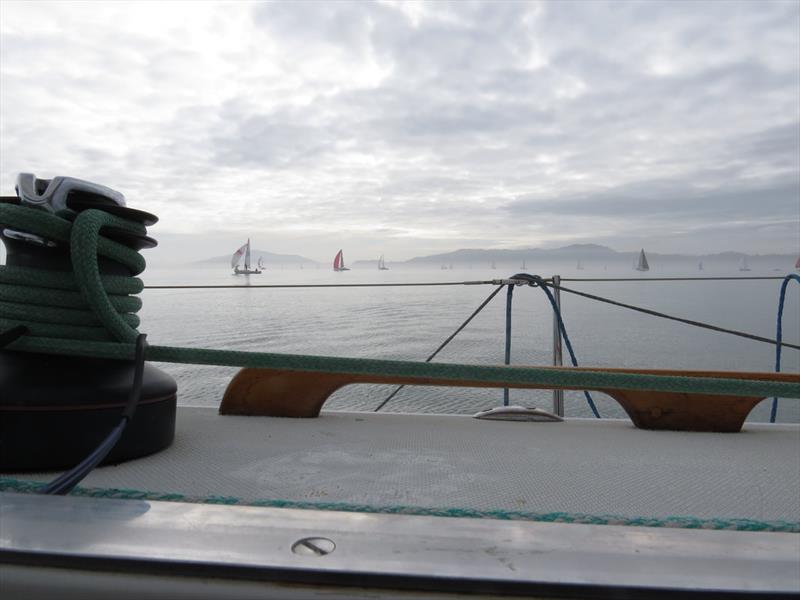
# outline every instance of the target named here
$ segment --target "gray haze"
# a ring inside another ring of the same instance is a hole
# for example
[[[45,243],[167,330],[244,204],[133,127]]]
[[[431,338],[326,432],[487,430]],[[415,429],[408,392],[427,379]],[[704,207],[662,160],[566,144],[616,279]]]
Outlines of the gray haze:
[[[555,247],[573,243],[602,243],[617,249],[696,254],[726,251],[795,254],[800,252],[800,2],[538,2],[52,3],[0,3],[0,194],[12,193],[15,173],[27,170],[45,176],[70,173],[123,190],[131,204],[162,216],[152,233],[163,243],[147,256],[163,261],[200,259],[235,250],[249,236],[258,248],[328,262],[341,246],[352,260],[375,258],[383,252],[390,261],[465,248]]]

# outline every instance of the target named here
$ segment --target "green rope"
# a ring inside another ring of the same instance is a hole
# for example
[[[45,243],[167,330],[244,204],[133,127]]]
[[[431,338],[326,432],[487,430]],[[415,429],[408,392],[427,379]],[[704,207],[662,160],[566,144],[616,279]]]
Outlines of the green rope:
[[[454,507],[436,507],[401,505],[379,505],[338,502],[322,502],[278,499],[262,499],[246,500],[233,496],[215,495],[193,496],[170,492],[155,492],[130,489],[84,487],[73,488],[71,494],[85,497],[133,500],[252,506],[275,508],[287,508],[381,514],[396,514],[461,518],[479,518],[544,522],[698,529],[773,532],[800,533],[800,523],[782,520],[763,521],[744,518],[704,518],[689,516],[650,517],[614,515],[595,515],[580,513],[488,510]],[[0,477],[0,492],[29,493],[38,493],[45,483]]]
[[[141,300],[130,295],[142,291],[142,281],[135,277],[100,276],[98,256],[122,263],[136,276],[144,270],[145,262],[139,253],[102,235],[103,228],[113,228],[135,234],[145,234],[145,227],[102,211],[90,209],[77,214],[67,211],[58,215],[11,204],[0,204],[0,224],[30,232],[69,245],[74,273],[8,266],[0,266],[0,332],[19,325],[28,327],[30,333],[7,345],[9,350],[100,358],[133,360],[139,319],[135,314],[141,306]],[[416,362],[160,346],[148,347],[146,358],[152,361],[176,363],[272,368],[357,375],[391,375],[405,377],[426,377],[470,383],[497,383],[513,387],[517,385],[566,386],[581,389],[624,389],[724,395],[800,398],[800,383],[703,377],[579,371],[570,368],[508,367]]]
[[[146,359],[159,362],[257,368],[265,368],[358,375],[389,375],[401,377],[426,377],[470,383],[497,383],[513,387],[517,385],[568,386],[584,389],[622,389],[746,396],[768,396],[775,395],[788,398],[800,398],[800,383],[704,377],[618,373],[603,371],[579,371],[568,368],[538,367],[512,367],[420,362],[224,350],[162,346],[148,346]],[[133,360],[134,344],[83,341],[77,346],[68,340],[26,337],[7,345],[8,349],[44,353],[115,359]]]

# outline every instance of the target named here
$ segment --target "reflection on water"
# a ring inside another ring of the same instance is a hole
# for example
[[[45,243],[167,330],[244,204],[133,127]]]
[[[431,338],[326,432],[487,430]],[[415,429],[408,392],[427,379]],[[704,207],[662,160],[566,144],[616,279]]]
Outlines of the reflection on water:
[[[424,360],[493,290],[489,286],[287,289],[262,289],[256,284],[361,283],[492,279],[506,275],[502,270],[356,270],[340,273],[324,270],[269,271],[257,276],[233,276],[223,269],[217,273],[195,269],[167,271],[149,270],[145,273],[146,284],[240,284],[244,289],[144,290],[141,328],[151,344],[326,355],[415,360]],[[590,366],[771,371],[775,367],[773,346],[660,319],[564,294],[562,300],[564,319],[580,364]],[[774,338],[779,281],[707,281],[703,282],[568,282],[568,287],[675,315]],[[542,290],[519,287],[514,294],[512,364],[551,365],[552,317]],[[435,360],[481,364],[502,364],[504,354],[504,294],[499,294]],[[502,390],[406,387],[386,406],[385,411],[471,413],[502,403]],[[194,405],[218,405],[226,385],[237,369],[170,364],[161,366],[178,379],[180,402]],[[393,386],[352,386],[338,391],[325,408],[371,411],[393,390]],[[795,343],[800,339],[800,289],[789,288],[784,315],[784,340]],[[550,408],[552,395],[548,391],[511,390],[511,403]],[[568,416],[592,416],[580,392],[565,392]],[[539,268],[538,273],[560,273],[563,277],[631,276],[632,272],[584,271],[570,273],[567,269]],[[782,401],[779,420],[800,422],[800,400]],[[610,399],[597,393],[594,397],[603,416],[624,416],[620,408]],[[784,349],[783,371],[800,373],[800,352]],[[768,420],[767,401],[756,407],[751,419]],[[650,271],[650,276],[697,276],[693,273]],[[735,272],[703,273],[707,275],[740,275]],[[771,271],[749,275],[775,275]]]

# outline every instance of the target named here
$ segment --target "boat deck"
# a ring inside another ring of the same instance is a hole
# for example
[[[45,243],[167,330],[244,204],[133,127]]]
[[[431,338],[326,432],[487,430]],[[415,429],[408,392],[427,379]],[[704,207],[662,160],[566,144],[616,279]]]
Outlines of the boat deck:
[[[704,527],[722,519],[788,524],[796,530],[800,519],[800,425],[747,424],[741,434],[640,431],[624,420],[570,420],[560,423],[482,421],[463,416],[325,412],[317,419],[219,416],[213,408],[180,407],[174,445],[161,453],[120,465],[96,469],[80,485],[98,495],[115,494],[194,501],[461,516],[480,516]],[[19,483],[51,480],[52,474],[8,475]]]

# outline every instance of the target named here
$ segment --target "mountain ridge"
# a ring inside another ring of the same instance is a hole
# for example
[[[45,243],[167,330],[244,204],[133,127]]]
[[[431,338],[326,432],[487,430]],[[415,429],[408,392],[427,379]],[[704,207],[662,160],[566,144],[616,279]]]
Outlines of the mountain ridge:
[[[571,244],[563,247],[547,248],[487,249],[477,248],[466,248],[448,252],[419,256],[403,261],[387,261],[388,265],[409,266],[435,264],[502,261],[517,261],[542,258],[584,260],[590,261],[595,260],[625,259],[631,260],[638,256],[640,250],[618,251],[600,244]],[[780,259],[797,258],[791,254],[750,254],[734,251],[726,251],[707,254],[685,254],[652,252],[644,249],[649,259],[677,260],[740,260],[744,257],[751,259]],[[260,256],[266,264],[282,264],[293,265],[306,264],[319,265],[324,263],[300,255],[275,253],[257,249],[251,249],[251,259],[254,264]],[[229,262],[232,255],[222,255],[188,263],[194,265]],[[351,266],[377,265],[377,259],[360,259],[352,262]]]

